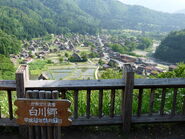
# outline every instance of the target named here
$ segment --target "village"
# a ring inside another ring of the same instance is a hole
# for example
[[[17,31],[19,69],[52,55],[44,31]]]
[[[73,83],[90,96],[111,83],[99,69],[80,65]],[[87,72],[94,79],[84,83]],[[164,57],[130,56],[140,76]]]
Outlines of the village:
[[[61,56],[62,51],[63,52],[69,52],[70,56],[63,55],[63,61],[71,62],[80,62],[84,61],[84,60],[81,54],[83,48],[88,48],[88,51],[84,51],[89,54],[87,56],[87,60],[93,63],[90,59],[90,53],[96,54],[94,55],[96,56],[92,58],[96,58],[102,61],[102,63],[98,62],[94,63],[100,70],[104,70],[109,68],[122,69],[124,64],[127,63],[131,64],[133,68],[137,74],[145,76],[154,75],[161,72],[165,72],[166,71],[175,69],[176,67],[175,65],[171,65],[159,66],[159,64],[149,60],[149,58],[145,57],[138,57],[125,54],[121,54],[118,52],[113,51],[108,45],[108,44],[112,43],[116,43],[124,45],[124,41],[126,40],[120,40],[116,42],[111,41],[110,36],[111,35],[107,35],[103,34],[95,36],[89,35],[73,34],[69,36],[61,35],[56,35],[50,34],[47,39],[43,38],[39,39],[35,39],[28,41],[23,41],[22,52],[18,55],[11,55],[11,60],[15,65],[17,61],[21,62],[18,64],[28,64],[33,62],[34,60],[39,59],[47,59],[49,54],[57,54],[57,56]],[[60,60],[55,58],[50,60],[55,64],[60,63]],[[133,41],[137,42],[137,38],[131,41]],[[73,59],[73,61],[70,61],[70,59]],[[88,65],[86,65],[87,67],[88,69]]]

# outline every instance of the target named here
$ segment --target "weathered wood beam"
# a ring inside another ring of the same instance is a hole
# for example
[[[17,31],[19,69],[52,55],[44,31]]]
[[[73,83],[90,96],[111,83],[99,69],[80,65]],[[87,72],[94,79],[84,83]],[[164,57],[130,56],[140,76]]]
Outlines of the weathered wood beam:
[[[26,96],[25,90],[26,82],[27,80],[25,79],[26,73],[26,65],[23,65],[19,66],[19,67],[16,72],[16,88],[17,98],[25,98]],[[27,136],[28,131],[26,127],[27,126],[19,126],[19,134],[24,138],[28,137]]]
[[[132,68],[131,65],[127,64],[125,65],[124,66],[124,70],[125,86],[124,91],[122,95],[122,109],[121,107],[122,112],[123,128],[124,133],[126,133],[126,134],[130,131],[132,119],[132,103],[133,97],[134,81],[134,73]]]
[[[9,113],[9,117],[11,121],[13,118],[13,112],[12,99],[12,94],[10,90],[7,91],[8,101]]]
[[[99,89],[123,89],[121,88],[125,87],[125,80],[123,79],[109,79],[105,80],[61,80],[63,81],[47,80],[40,81],[32,80],[28,81],[27,85],[26,86],[27,89],[61,89],[61,88],[69,90],[78,89],[90,89],[94,90]],[[171,88],[176,87],[181,88],[185,87],[185,78],[171,78],[167,79],[135,79],[134,82],[135,83],[134,86],[135,89],[144,88]]]
[[[143,89],[139,89],[138,99],[138,103],[137,114],[138,118],[141,114],[142,110],[142,103],[143,93]]]
[[[76,126],[83,125],[81,126],[94,125],[120,125],[122,124],[122,120],[121,116],[115,116],[112,118],[108,116],[105,116],[101,118],[101,119],[97,117],[91,117],[88,119],[85,117],[80,117],[77,119],[72,118],[72,126]],[[147,115],[141,115],[140,117],[134,116],[132,116],[132,124],[141,124],[158,123],[166,123],[181,122],[185,122],[185,117],[181,115],[176,115],[173,117],[170,116],[172,115],[164,115],[162,116],[158,115],[154,115],[150,117]],[[17,127],[18,125],[15,119],[11,120],[8,118],[2,118],[4,119],[0,119],[0,126],[4,126]]]
[[[16,81],[14,80],[0,80],[0,90],[8,90],[15,91],[16,89]]]
[[[115,91],[116,93],[115,89],[113,89],[111,90],[110,101],[110,117],[113,118],[115,113]]]
[[[46,89],[44,90],[51,89],[59,89],[63,88],[67,90],[79,89],[114,89],[121,89],[125,86],[125,82],[124,79],[108,79],[106,80],[64,80],[60,81],[52,80],[46,80],[40,81],[34,80],[30,80],[27,82],[25,87],[28,89]],[[185,86],[185,78],[175,78],[165,79],[161,78],[163,79],[135,79],[134,82],[135,82],[134,87],[135,89],[144,88],[174,88],[172,87],[184,88]],[[12,90],[12,91],[16,90],[16,81],[14,80],[0,80],[0,90]]]
[[[164,115],[164,108],[165,104],[166,100],[165,102],[166,96],[166,88],[163,88],[161,98],[160,111],[160,115]]]

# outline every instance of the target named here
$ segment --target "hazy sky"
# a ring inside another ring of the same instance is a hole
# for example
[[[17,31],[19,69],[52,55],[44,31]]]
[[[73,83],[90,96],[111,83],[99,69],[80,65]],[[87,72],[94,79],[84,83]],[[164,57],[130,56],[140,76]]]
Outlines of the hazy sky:
[[[169,13],[175,12],[179,10],[185,9],[185,0],[119,0],[121,1],[128,4],[135,4],[144,6],[149,8],[152,9],[165,12],[171,12]]]

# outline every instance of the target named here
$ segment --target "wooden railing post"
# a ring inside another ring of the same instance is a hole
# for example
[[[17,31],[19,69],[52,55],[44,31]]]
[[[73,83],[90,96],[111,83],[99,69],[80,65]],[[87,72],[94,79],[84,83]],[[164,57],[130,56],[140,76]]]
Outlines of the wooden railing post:
[[[17,69],[16,74],[16,86],[17,98],[25,98],[26,96],[25,89],[26,83],[29,79],[29,76],[27,75],[28,73],[28,69],[27,65],[22,65]],[[19,133],[23,138],[27,138],[27,132],[28,134],[27,128],[24,127],[26,126],[19,126]]]
[[[131,127],[132,113],[132,100],[133,96],[134,80],[134,73],[132,68],[130,64],[125,64],[124,67],[124,72],[125,84],[125,88],[122,94],[122,115],[123,125],[123,129],[124,133],[128,133],[129,132]]]
[[[16,86],[17,98],[22,98],[26,97],[25,94],[25,87],[26,83],[29,79],[28,70],[28,66],[26,65],[22,65],[17,69],[16,74]]]

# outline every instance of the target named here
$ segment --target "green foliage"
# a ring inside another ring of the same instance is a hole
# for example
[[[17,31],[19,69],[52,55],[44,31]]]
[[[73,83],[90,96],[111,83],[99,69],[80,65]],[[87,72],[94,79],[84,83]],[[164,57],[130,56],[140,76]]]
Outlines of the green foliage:
[[[156,32],[158,31],[162,31],[166,32],[167,31],[176,30],[180,28],[184,28],[185,24],[181,24],[185,22],[185,15],[181,14],[170,14],[166,13],[158,12],[139,6],[133,6],[127,5],[115,0],[77,0],[81,9],[90,15],[98,19],[100,22],[101,27],[108,29],[127,29],[125,28],[147,31],[152,31]]]
[[[83,43],[85,47],[90,47],[88,46],[94,47],[94,44],[93,43],[89,41],[86,41]]]
[[[64,60],[64,58],[62,57],[59,58],[60,63],[62,63]]]
[[[52,60],[48,59],[50,60],[47,60],[47,64],[52,64],[53,63]]]
[[[0,54],[2,54],[8,56],[10,55],[8,54],[16,54],[20,51],[21,47],[21,45],[20,41],[17,40],[16,37],[9,35],[4,32],[0,30]]]
[[[160,45],[157,49],[154,56],[157,58],[161,59],[162,60],[174,63],[181,62],[185,62],[185,54],[184,56],[185,49],[185,45],[184,47],[185,41],[185,30],[181,30],[183,31],[178,31],[172,32],[162,41]]]
[[[126,50],[130,52],[136,49],[137,44],[138,43],[134,42],[134,40],[130,39],[132,40],[126,40],[125,42],[125,46],[124,46]]]
[[[160,73],[155,76],[151,76],[157,78],[185,78],[185,64],[184,63],[180,63],[176,66],[178,67],[172,71],[164,72]]]
[[[87,54],[85,54],[81,56],[82,58],[83,63],[84,62],[88,61],[88,57]]]
[[[81,10],[75,2],[76,1],[70,0],[53,0],[49,1],[43,0],[28,0],[30,1],[24,0],[0,0],[0,28],[4,31],[9,34],[12,34],[16,36],[20,39],[25,39],[25,38],[29,39],[46,35],[48,33],[54,33],[56,34],[67,33],[71,31],[74,32],[86,33],[87,32],[92,34],[96,33],[97,29],[97,21],[96,21],[90,16]]]
[[[29,69],[32,70],[43,70],[45,66],[49,61],[45,60],[37,60],[31,63],[29,63]]]
[[[46,41],[49,41],[53,39],[53,35],[52,34],[49,34],[45,35],[42,39]]]
[[[41,16],[37,13],[39,9],[37,8],[41,8],[43,13],[45,12],[39,3],[35,1],[35,4],[32,0],[32,2],[28,1],[16,0],[11,0],[3,1],[1,0],[0,3],[1,7],[0,5],[0,29],[1,29],[6,32],[6,33],[15,35],[17,38],[21,39],[25,38],[29,39],[34,37],[38,37],[46,34],[47,30],[44,26],[44,19],[42,20]],[[37,6],[35,5],[38,4]]]
[[[126,41],[125,40],[125,45],[119,44],[118,43],[108,44],[108,48],[109,46],[113,51],[118,52],[122,54],[127,54],[135,56],[137,56],[133,53],[131,52],[134,50],[135,50],[137,45],[136,42]]]
[[[90,58],[95,58],[99,57],[98,53],[92,52],[87,56]]]
[[[185,78],[185,64],[182,63],[178,65],[178,68],[173,71],[169,72],[161,73],[155,76],[155,78]],[[174,89],[167,88],[166,91],[166,96],[164,110],[166,114],[172,113],[171,112],[173,101],[173,99]],[[111,69],[108,69],[101,74],[101,79],[118,79],[122,78],[122,73],[119,71]],[[144,89],[142,103],[142,111],[141,109],[142,114],[147,113],[149,112],[149,108],[150,96],[151,90],[149,89]],[[185,93],[185,89],[179,88],[178,91],[177,100],[176,113],[182,113],[182,109],[184,100]],[[162,93],[162,89],[157,89],[156,88],[155,93],[154,112],[157,113],[159,112],[160,108]],[[134,90],[133,97],[133,114],[136,114],[138,106],[138,96],[139,92],[138,90]],[[135,78],[142,78],[141,76],[135,75]],[[116,98],[116,102],[118,101],[122,101],[118,98]],[[121,92],[117,92],[117,96],[119,93],[120,97]],[[152,78],[154,78],[154,76],[149,77]],[[114,110],[118,111],[117,108]],[[109,97],[108,99],[110,99]]]
[[[107,29],[133,29],[147,31],[168,31],[180,29],[185,27],[185,24],[181,24],[185,22],[185,15],[181,14],[174,14],[162,13],[150,10],[143,7],[137,6],[131,6],[123,4],[116,0],[76,0],[16,0],[0,0],[0,29],[9,34],[13,34],[19,39],[29,39],[46,35],[51,33],[56,34],[67,33],[72,32],[95,34],[99,31],[100,28]]]
[[[137,47],[139,49],[145,50],[146,49],[150,47],[153,43],[151,39],[144,37],[140,37],[139,39],[139,43]]]
[[[185,78],[185,64],[181,63],[179,63],[176,69],[172,71],[161,73],[155,76],[151,76],[151,78]],[[166,96],[165,111],[168,113],[172,112],[170,111],[172,107],[173,101],[173,99],[174,89],[169,88],[171,89],[166,89]],[[178,90],[177,101],[177,105],[176,109],[177,113],[182,112],[182,108],[185,95],[185,89],[183,88],[179,88]],[[155,102],[157,107],[159,108],[161,95],[162,94],[162,90],[158,89],[157,88],[155,99],[156,97],[156,102]],[[156,107],[155,109],[157,109]]]
[[[69,57],[69,61],[72,62],[86,62],[88,60],[88,56],[87,53],[83,52],[78,56],[75,56],[73,55]]]
[[[119,44],[110,44],[108,45],[113,51],[117,52],[122,53],[124,53],[126,50],[123,45]]]
[[[121,79],[123,75],[123,73],[117,70],[113,69],[109,69],[105,70],[101,75],[101,78],[104,79]]]
[[[99,59],[98,64],[102,66],[104,64],[105,64],[103,60],[101,59]]]
[[[10,60],[10,59],[4,56],[5,55],[0,55],[0,80],[10,80],[15,79],[15,68],[13,64]]]
[[[70,56],[68,60],[71,62],[81,62],[81,60],[74,58],[76,57]]]
[[[69,55],[66,51],[65,56],[67,59],[69,56]]]
[[[3,56],[5,55],[0,55],[0,80],[15,80],[15,68],[13,64],[10,59],[10,58]],[[8,109],[9,111],[8,104],[8,99],[7,92],[2,92],[1,90],[0,95],[0,100],[1,112],[1,116],[4,117],[8,117],[9,115]],[[16,99],[16,92],[12,92],[12,101],[14,102]],[[15,107],[13,104],[13,108],[15,111]]]

